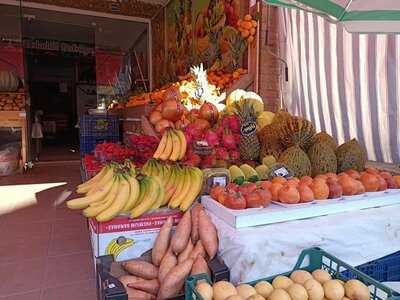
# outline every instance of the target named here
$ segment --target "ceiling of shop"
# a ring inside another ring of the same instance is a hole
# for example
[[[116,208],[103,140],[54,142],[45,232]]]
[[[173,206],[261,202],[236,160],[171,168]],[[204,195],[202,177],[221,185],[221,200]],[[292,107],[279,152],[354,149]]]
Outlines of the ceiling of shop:
[[[134,22],[107,18],[65,13],[28,8],[24,8],[22,12],[23,16],[23,27],[24,37],[76,42],[95,43],[98,48],[106,49],[125,50],[129,49],[140,35],[147,30],[147,24],[139,22]],[[19,8],[11,6],[0,5],[0,38],[3,37],[14,39],[19,39],[21,35],[19,12]],[[147,2],[160,2],[156,0]]]

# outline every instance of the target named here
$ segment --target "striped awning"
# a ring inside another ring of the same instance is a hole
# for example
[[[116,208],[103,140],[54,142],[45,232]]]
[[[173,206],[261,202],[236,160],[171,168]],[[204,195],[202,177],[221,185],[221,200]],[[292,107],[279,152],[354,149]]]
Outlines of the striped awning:
[[[347,31],[351,32],[366,33],[400,33],[400,0],[263,0],[268,4],[306,10],[328,18],[334,21],[343,23]]]

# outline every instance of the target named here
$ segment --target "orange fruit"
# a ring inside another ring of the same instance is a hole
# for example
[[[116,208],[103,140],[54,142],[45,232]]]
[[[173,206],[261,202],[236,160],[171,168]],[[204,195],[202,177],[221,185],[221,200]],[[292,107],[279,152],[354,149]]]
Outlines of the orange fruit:
[[[360,180],[364,187],[367,192],[375,192],[379,190],[380,184],[379,180],[376,175],[370,174],[372,173],[363,172],[360,178]]]
[[[287,184],[288,185],[283,186],[279,191],[279,201],[283,203],[291,204],[295,204],[300,202],[300,196],[299,192],[296,187],[292,186]]]
[[[321,179],[314,179],[313,182],[310,187],[312,190],[314,194],[315,199],[318,200],[323,200],[328,199],[329,195],[329,188],[325,181]]]
[[[300,196],[300,203],[305,203],[310,202],[314,200],[314,194],[312,190],[309,186],[304,184],[302,186],[301,183],[298,187],[298,191]]]
[[[288,181],[283,177],[275,177],[272,179],[272,183],[278,183],[282,184],[282,185],[286,183]]]
[[[270,189],[270,191],[272,195],[272,200],[274,201],[278,201],[279,199],[279,193],[280,189],[284,188],[283,187],[283,185],[279,183],[272,183]]]
[[[312,184],[313,180],[310,176],[303,176],[300,180],[300,185],[306,185],[308,186]]]
[[[339,183],[342,187],[343,191],[343,195],[349,196],[354,195],[357,193],[358,189],[358,185],[355,179],[354,179],[349,176],[341,176],[338,181]]]

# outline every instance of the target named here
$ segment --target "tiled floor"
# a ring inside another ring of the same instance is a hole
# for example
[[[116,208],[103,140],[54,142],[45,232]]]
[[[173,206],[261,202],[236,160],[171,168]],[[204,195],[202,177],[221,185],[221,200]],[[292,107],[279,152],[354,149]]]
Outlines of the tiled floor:
[[[42,191],[37,194],[38,204],[0,217],[0,300],[88,300],[96,299],[93,261],[91,256],[88,232],[85,218],[78,212],[68,210],[64,205],[55,208],[53,203],[64,190],[73,188],[79,181],[79,165],[37,166],[27,174],[19,175],[0,179],[0,185],[44,183],[68,181],[67,186],[62,186]],[[0,196],[0,201],[4,200]]]

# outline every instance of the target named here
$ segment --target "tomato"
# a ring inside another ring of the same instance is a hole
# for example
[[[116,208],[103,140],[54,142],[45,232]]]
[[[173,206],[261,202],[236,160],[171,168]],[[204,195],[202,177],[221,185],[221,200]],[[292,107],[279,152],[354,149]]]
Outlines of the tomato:
[[[236,210],[243,209],[247,208],[246,207],[246,201],[244,197],[238,192],[227,192],[227,195],[225,199],[223,204],[228,208]]]
[[[226,187],[226,190],[230,191],[239,192],[239,186],[237,184],[233,183],[229,183]]]
[[[214,185],[211,189],[210,191],[210,195],[213,199],[217,200],[219,196],[220,193],[226,190],[225,189],[223,186],[218,185]]]
[[[271,187],[272,183],[269,181],[261,181],[260,186],[261,184],[261,188],[269,190]]]
[[[267,189],[259,188],[251,193],[247,199],[247,206],[250,207],[266,207],[270,204],[272,200],[272,196],[271,192]],[[256,194],[258,196],[258,200],[255,196],[252,196],[252,194]]]
[[[254,183],[246,183],[242,185],[239,188],[239,192],[244,196],[245,196],[253,191],[257,189],[257,185]]]

